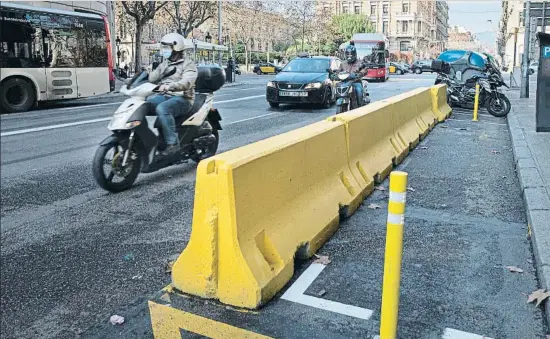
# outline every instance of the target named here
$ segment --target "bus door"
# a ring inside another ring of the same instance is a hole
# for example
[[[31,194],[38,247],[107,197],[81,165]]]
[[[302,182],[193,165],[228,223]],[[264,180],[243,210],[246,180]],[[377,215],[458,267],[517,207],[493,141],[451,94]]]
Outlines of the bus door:
[[[86,97],[110,92],[109,79],[109,72],[108,57],[105,28],[103,21],[88,19],[86,22],[86,30],[81,30],[77,32],[80,40],[84,42],[82,46],[87,53],[82,53],[83,57],[81,61],[81,66],[76,68],[76,72],[78,93],[78,97]]]

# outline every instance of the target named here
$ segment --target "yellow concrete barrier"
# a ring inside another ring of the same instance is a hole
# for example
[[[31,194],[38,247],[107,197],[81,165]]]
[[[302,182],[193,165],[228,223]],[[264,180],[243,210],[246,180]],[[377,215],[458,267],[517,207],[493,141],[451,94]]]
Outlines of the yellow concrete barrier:
[[[344,122],[346,129],[346,133],[350,162],[350,167],[361,187],[364,197],[368,196],[374,189],[374,184],[382,182],[388,175],[392,169],[393,165],[399,164],[403,159],[404,147],[397,139],[394,133],[392,119],[392,103],[379,101],[363,107],[341,114],[328,118],[330,120],[334,119]]]
[[[294,257],[299,249],[303,249],[301,256],[310,257],[336,231],[341,216],[350,216],[362,201],[361,189],[349,166],[344,123],[337,121],[323,121],[224,153],[203,161],[198,165],[192,230],[189,243],[173,266],[172,275],[173,286],[180,291],[206,298],[218,299],[223,303],[246,308],[256,308],[270,299],[290,280],[294,271]]]
[[[394,133],[403,146],[402,156],[408,154],[408,149],[413,149],[418,144],[420,139],[425,137],[429,132],[433,126],[435,117],[431,111],[431,97],[426,101],[426,88],[419,88],[384,100],[382,101],[391,103],[391,111],[394,129]]]
[[[448,86],[444,84],[440,84],[431,87],[432,107],[433,112],[436,116],[439,122],[443,121],[451,115],[452,109],[447,102],[447,95],[446,91]]]

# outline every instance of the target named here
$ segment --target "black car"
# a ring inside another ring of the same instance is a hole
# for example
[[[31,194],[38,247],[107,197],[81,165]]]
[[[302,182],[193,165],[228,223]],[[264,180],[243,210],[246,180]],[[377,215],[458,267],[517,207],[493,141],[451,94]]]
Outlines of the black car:
[[[416,74],[420,74],[424,72],[434,72],[431,67],[432,61],[433,60],[418,60],[413,63],[413,64],[411,68],[411,71]]]
[[[266,98],[271,107],[277,107],[282,103],[294,104],[301,103],[322,104],[324,108],[328,108],[333,104],[335,99],[334,92],[334,82],[329,78],[330,70],[335,71],[339,69],[341,62],[338,58],[322,56],[306,57],[298,57],[291,60],[273,80],[268,82],[266,92]]]

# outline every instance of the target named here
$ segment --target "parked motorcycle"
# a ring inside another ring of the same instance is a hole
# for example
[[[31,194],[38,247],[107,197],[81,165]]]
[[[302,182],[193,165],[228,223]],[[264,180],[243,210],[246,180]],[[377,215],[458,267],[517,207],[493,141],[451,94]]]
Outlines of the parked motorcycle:
[[[123,191],[131,187],[140,172],[145,173],[153,172],[166,167],[184,162],[190,159],[196,162],[214,155],[218,149],[219,139],[218,131],[223,129],[220,124],[221,118],[218,110],[213,107],[214,92],[223,86],[225,79],[224,71],[218,67],[199,67],[194,104],[186,117],[175,117],[176,128],[181,148],[179,152],[170,156],[164,156],[160,153],[166,148],[161,126],[150,103],[146,102],[146,97],[158,92],[159,86],[148,82],[148,72],[143,72],[132,79],[127,86],[123,86],[120,92],[130,97],[121,104],[114,114],[107,128],[114,133],[102,141],[94,156],[92,168],[94,177],[101,188],[113,192]],[[163,77],[169,76],[175,72],[174,68]],[[168,95],[181,95],[181,93],[168,93]]]
[[[447,97],[449,105],[466,108],[473,109],[475,100],[476,84],[480,84],[479,102],[479,106],[487,108],[488,112],[495,117],[504,117],[511,111],[511,104],[508,98],[504,94],[500,92],[499,88],[503,86],[509,87],[504,81],[498,69],[493,69],[492,65],[488,63],[487,74],[483,75],[475,75],[465,81],[465,83],[461,83],[449,76],[449,64],[439,60],[435,60],[432,65],[438,73],[438,82],[447,84]]]
[[[336,114],[337,114],[352,110],[358,107],[356,95],[353,84],[358,82],[362,84],[363,88],[363,105],[370,104],[370,97],[368,91],[368,82],[360,77],[356,73],[340,72],[336,76],[339,81],[336,85],[335,95],[336,99]]]

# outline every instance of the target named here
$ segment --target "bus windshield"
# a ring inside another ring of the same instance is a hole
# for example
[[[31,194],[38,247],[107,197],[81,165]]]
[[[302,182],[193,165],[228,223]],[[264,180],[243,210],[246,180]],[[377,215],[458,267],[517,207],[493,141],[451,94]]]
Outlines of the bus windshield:
[[[385,64],[385,57],[384,44],[380,42],[355,42],[355,46],[357,50],[357,55],[358,59],[362,60],[367,63],[378,64]]]

